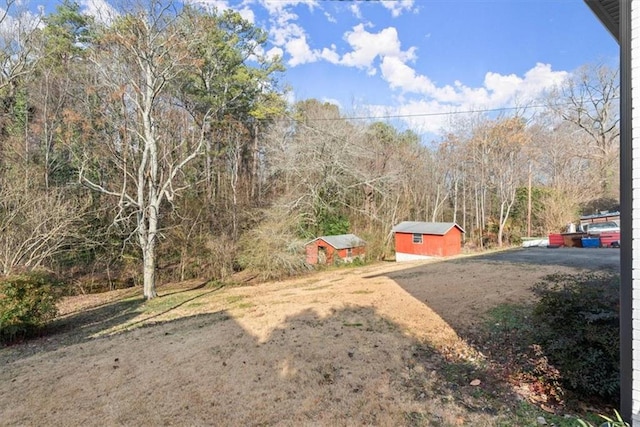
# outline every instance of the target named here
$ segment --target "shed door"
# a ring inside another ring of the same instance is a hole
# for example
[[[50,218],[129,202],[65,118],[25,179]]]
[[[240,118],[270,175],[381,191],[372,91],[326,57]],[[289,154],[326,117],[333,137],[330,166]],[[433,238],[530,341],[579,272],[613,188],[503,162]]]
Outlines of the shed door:
[[[321,264],[326,264],[327,260],[327,250],[326,246],[318,246],[318,263]]]

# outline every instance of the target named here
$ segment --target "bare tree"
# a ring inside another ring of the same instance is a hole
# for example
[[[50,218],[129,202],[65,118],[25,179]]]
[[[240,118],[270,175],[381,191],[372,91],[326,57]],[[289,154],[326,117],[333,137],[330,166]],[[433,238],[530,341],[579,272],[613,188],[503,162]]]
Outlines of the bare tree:
[[[576,219],[581,204],[593,198],[594,188],[600,188],[590,173],[590,161],[583,151],[584,141],[575,134],[580,132],[569,123],[564,121],[559,121],[548,115],[541,115],[530,129],[532,141],[528,148],[529,158],[533,166],[533,177],[534,183],[543,189],[541,202],[544,207],[538,214],[545,232],[556,232],[561,230],[570,222]]]
[[[289,127],[279,127],[272,133],[267,151],[270,161],[270,174],[278,179],[273,181],[279,188],[278,192],[283,203],[287,203],[291,211],[295,212],[303,218],[303,225],[307,232],[315,235],[323,230],[323,222],[337,214],[345,207],[347,193],[352,189],[360,189],[353,164],[353,143],[357,133],[351,125],[341,120],[337,106],[326,103],[321,103],[316,100],[310,100],[299,103],[296,107],[300,119],[289,123]],[[331,128],[321,125],[327,121],[331,121]]]
[[[584,66],[579,69],[558,88],[549,95],[548,102],[551,109],[564,120],[570,123],[583,133],[585,142],[581,155],[592,160],[594,165],[598,182],[598,196],[603,197],[611,197],[618,198],[617,173],[617,161],[619,153],[619,119],[618,102],[620,88],[619,83],[619,71],[603,65]]]
[[[525,121],[518,117],[512,117],[492,119],[480,116],[474,116],[453,123],[450,131],[438,147],[438,164],[440,168],[439,175],[443,177],[447,191],[452,195],[452,216],[456,219],[461,208],[463,226],[470,224],[471,231],[483,246],[485,233],[493,223],[496,227],[498,245],[502,247],[506,227],[516,200],[517,189],[524,183],[527,153],[524,149],[530,139]]]
[[[0,90],[7,88],[20,77],[30,73],[37,58],[33,53],[35,49],[34,36],[38,26],[41,21],[41,17],[19,7],[21,2],[14,0],[6,0],[4,5],[0,7]]]
[[[22,7],[21,2],[10,0],[6,0],[3,6],[0,6],[0,98],[2,106],[0,113],[0,124],[3,128],[16,119],[14,112],[18,103],[18,87],[20,81],[31,73],[39,58],[35,51],[36,41],[35,35],[41,19],[41,15],[35,15]],[[23,160],[27,160],[28,146],[28,117],[25,111],[27,107],[23,105],[18,108],[23,110],[20,118],[22,122],[19,126],[23,132],[20,139],[23,149],[21,155]],[[6,142],[0,146],[0,153],[6,150]],[[0,156],[0,165],[6,161],[5,156]],[[24,175],[25,183],[29,178]]]
[[[85,210],[77,200],[69,197],[61,191],[52,189],[46,192],[28,191],[19,186],[9,188],[5,183],[0,191],[0,272],[5,275],[13,273],[18,269],[24,269],[29,270],[43,266],[54,257],[70,249],[81,240],[81,229],[84,223],[83,218]]]
[[[189,111],[177,102],[172,85],[188,70],[197,66],[197,59],[190,54],[189,43],[197,34],[184,34],[180,19],[184,16],[175,5],[151,1],[146,9],[139,8],[117,19],[99,38],[91,57],[101,84],[98,88],[105,103],[104,113],[112,123],[113,132],[106,141],[110,155],[111,166],[117,168],[119,178],[103,175],[91,167],[91,153],[86,153],[80,176],[81,182],[90,188],[117,199],[119,209],[115,221],[125,221],[133,215],[135,219],[135,234],[142,253],[143,267],[144,296],[148,299],[156,297],[156,246],[159,238],[161,213],[164,203],[173,201],[174,196],[182,189],[179,182],[186,166],[201,153],[208,121],[205,117],[198,125]]]
[[[523,147],[528,141],[528,135],[526,131],[524,121],[517,117],[497,121],[490,130],[490,136],[492,140],[491,161],[491,180],[497,191],[496,192],[499,205],[498,234],[497,238],[499,247],[503,246],[503,238],[506,224],[510,216],[511,210],[515,202],[517,189],[522,185],[526,166],[523,156]]]

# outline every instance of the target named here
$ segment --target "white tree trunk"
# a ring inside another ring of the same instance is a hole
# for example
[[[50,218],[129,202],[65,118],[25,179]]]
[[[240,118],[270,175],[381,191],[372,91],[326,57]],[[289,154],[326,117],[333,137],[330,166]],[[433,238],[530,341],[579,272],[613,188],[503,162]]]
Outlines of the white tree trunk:
[[[143,289],[144,297],[148,300],[157,297],[157,293],[155,283],[156,257],[155,254],[155,238],[148,242],[147,246],[143,250]]]

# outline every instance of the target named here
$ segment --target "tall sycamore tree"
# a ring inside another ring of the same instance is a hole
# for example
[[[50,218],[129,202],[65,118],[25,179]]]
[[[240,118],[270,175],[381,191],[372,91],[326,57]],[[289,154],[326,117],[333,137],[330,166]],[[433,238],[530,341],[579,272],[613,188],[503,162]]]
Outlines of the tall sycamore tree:
[[[223,26],[200,25],[212,21],[200,18],[208,12],[184,6],[179,2],[168,2],[161,0],[151,0],[120,15],[98,32],[90,55],[95,77],[92,83],[87,85],[87,90],[101,99],[97,104],[104,124],[103,141],[93,141],[85,147],[79,177],[85,185],[118,201],[115,223],[134,223],[133,235],[142,252],[144,295],[148,300],[156,297],[156,248],[160,237],[163,214],[169,209],[176,195],[193,184],[193,180],[187,179],[188,167],[202,152],[212,134],[213,116],[219,117],[220,102],[213,103],[201,98],[196,102],[190,101],[185,82],[204,73],[203,68],[210,62],[203,55],[203,41],[211,39],[211,33],[229,31]],[[96,159],[97,153],[102,153],[107,160]],[[246,67],[242,62],[237,67]]]

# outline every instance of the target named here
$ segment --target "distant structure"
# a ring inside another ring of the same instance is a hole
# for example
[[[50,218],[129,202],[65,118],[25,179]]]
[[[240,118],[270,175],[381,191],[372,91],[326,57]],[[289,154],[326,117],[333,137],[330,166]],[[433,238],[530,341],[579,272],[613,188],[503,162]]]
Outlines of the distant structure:
[[[611,212],[607,211],[596,214],[581,216],[580,219],[580,227],[584,228],[585,225],[593,223],[604,222],[614,222],[620,226],[620,212],[616,211],[617,212]]]
[[[305,244],[306,256],[307,263],[312,264],[332,264],[338,262],[352,262],[357,258],[364,259],[366,252],[366,242],[354,234],[342,234],[344,235],[322,236],[317,238]]]
[[[423,222],[405,221],[393,227],[392,231],[395,236],[395,242],[396,262],[424,259],[435,257],[442,257],[456,255],[461,252],[462,238],[464,231],[460,226],[455,223],[433,222]]]

